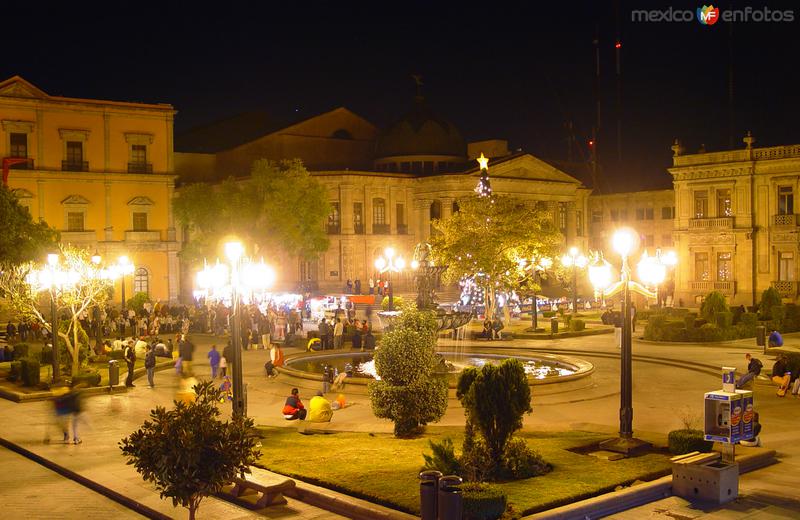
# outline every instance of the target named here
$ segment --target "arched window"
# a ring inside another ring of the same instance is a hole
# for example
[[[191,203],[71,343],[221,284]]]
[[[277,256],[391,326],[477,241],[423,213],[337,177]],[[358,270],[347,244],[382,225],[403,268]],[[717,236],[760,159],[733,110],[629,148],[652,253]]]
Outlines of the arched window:
[[[149,274],[147,268],[140,267],[135,270],[134,275],[134,279],[133,283],[134,293],[145,292],[143,293],[149,294]]]
[[[353,138],[352,134],[347,130],[345,129],[336,129],[338,130],[334,131],[331,137],[335,139],[339,139],[352,140]]]

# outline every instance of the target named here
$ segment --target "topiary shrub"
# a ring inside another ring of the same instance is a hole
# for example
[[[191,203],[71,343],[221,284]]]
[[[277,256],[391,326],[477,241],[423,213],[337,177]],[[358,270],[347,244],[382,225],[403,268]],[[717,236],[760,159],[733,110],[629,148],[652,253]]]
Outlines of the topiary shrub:
[[[437,470],[441,472],[445,475],[460,475],[462,471],[461,465],[455,453],[452,439],[446,437],[440,444],[429,439],[429,444],[432,451],[431,455],[423,453],[423,458],[425,463],[421,470]]]
[[[458,381],[456,395],[461,402],[467,416],[468,426],[473,426],[487,445],[491,459],[495,464],[490,476],[495,479],[503,472],[502,462],[506,447],[513,433],[521,428],[524,414],[533,412],[530,405],[531,393],[523,366],[518,359],[511,358],[505,360],[498,365],[487,364],[480,368],[468,368],[463,371]],[[465,453],[469,450],[465,447]]]
[[[652,341],[660,341],[664,340],[664,329],[666,322],[666,317],[662,314],[652,314],[645,327],[644,332],[644,339]]]
[[[569,330],[572,331],[577,332],[585,330],[586,326],[585,321],[580,319],[575,318],[577,319],[570,320],[569,323]]]
[[[689,336],[683,322],[675,321],[669,321],[664,324],[663,331],[662,340],[669,342],[684,342],[689,340]]]
[[[507,496],[498,486],[483,483],[473,482],[460,485],[463,499],[463,513],[462,518],[466,520],[496,520],[500,518],[506,510],[507,504]]]
[[[523,479],[541,475],[549,472],[553,467],[545,461],[539,453],[529,447],[525,440],[517,437],[510,440],[506,445],[501,465],[504,478],[515,479]]]
[[[741,315],[740,323],[746,326],[755,328],[758,323],[758,319],[757,314],[748,312]]]
[[[689,453],[694,451],[705,452],[710,452],[713,447],[713,442],[704,440],[704,435],[703,431],[694,429],[681,429],[670,431],[668,435],[668,444],[670,453],[674,455],[679,455]]]
[[[557,312],[553,311],[544,311],[543,310],[542,315],[544,318],[551,318],[555,316]]]
[[[15,382],[20,380],[21,376],[21,361],[12,361],[10,364],[10,369],[8,377],[7,376],[8,381]]]
[[[690,341],[709,342],[723,341],[726,339],[724,331],[715,325],[707,323],[697,328],[692,330],[689,335]]]
[[[19,360],[23,358],[27,358],[30,349],[28,344],[24,343],[18,343],[13,346],[13,356],[15,360]]]
[[[72,377],[72,384],[74,385],[83,384],[87,386],[99,386],[101,379],[101,374],[97,371],[84,371]]]
[[[782,299],[779,292],[773,287],[769,287],[763,292],[759,306],[759,311],[760,319],[765,320],[769,320],[773,319],[772,310],[775,307],[782,305]]]
[[[711,291],[703,301],[700,311],[700,316],[708,322],[715,322],[715,315],[721,312],[729,312],[729,308],[725,297],[720,291]]]
[[[397,317],[391,330],[385,333],[375,354],[375,368],[380,380],[369,381],[368,390],[373,412],[377,417],[391,419],[394,423],[394,432],[396,437],[407,437],[419,433],[422,426],[441,419],[447,407],[447,382],[434,374],[437,366],[436,348],[438,327],[435,315],[432,311],[420,311],[412,304],[403,306],[401,314]]]
[[[24,386],[37,386],[40,382],[40,365],[38,360],[33,358],[22,358],[20,361],[20,365],[21,379]]]
[[[771,308],[771,321],[778,323],[782,323],[785,318],[787,314],[786,306],[782,305],[776,305]]]
[[[697,313],[687,313],[683,318],[684,327],[688,330],[690,330],[696,327],[697,317]]]
[[[127,308],[135,310],[138,315],[142,313],[144,309],[144,304],[149,301],[149,297],[147,293],[143,292],[138,292],[131,297],[131,298],[127,300]]]

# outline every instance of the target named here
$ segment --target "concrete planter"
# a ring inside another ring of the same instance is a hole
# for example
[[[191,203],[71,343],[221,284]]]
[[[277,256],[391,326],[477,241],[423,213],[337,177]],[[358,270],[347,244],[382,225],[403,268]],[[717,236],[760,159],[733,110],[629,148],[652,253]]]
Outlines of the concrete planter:
[[[720,461],[715,461],[704,464],[687,464],[677,463],[673,464],[672,490],[674,495],[693,501],[701,501],[716,504],[722,504],[735,499],[738,495],[739,464],[727,464]]]

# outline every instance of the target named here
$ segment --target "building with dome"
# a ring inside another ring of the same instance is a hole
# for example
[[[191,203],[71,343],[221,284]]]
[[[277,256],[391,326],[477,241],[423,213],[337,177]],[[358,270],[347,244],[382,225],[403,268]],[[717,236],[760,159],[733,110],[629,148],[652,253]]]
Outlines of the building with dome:
[[[312,117],[294,121],[271,120],[267,114],[247,114],[176,137],[175,169],[182,182],[218,181],[230,176],[246,178],[253,160],[260,158],[275,160],[299,158],[328,191],[332,212],[325,225],[330,238],[330,248],[312,263],[301,259],[274,259],[282,289],[290,290],[302,283],[310,283],[323,291],[340,292],[346,281],[360,279],[365,289],[369,278],[375,276],[374,261],[389,245],[409,260],[416,244],[430,239],[433,220],[447,217],[457,210],[459,200],[473,195],[480,174],[475,158],[482,153],[490,158],[489,168],[494,192],[512,195],[545,204],[568,244],[585,249],[589,190],[580,181],[541,159],[524,152],[510,152],[506,141],[499,139],[468,143],[451,122],[435,113],[421,96],[417,96],[406,114],[384,129],[380,129],[362,117],[342,107]],[[400,289],[411,287],[411,273],[403,273],[395,285]]]

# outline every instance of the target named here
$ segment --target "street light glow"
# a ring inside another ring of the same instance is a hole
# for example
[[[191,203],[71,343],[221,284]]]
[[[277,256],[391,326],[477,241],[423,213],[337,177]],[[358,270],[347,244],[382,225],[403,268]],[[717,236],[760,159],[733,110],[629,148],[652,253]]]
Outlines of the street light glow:
[[[54,253],[52,253],[47,255],[47,262],[50,266],[54,266],[58,264],[59,259],[59,255]]]
[[[244,252],[244,248],[242,243],[237,241],[232,241],[225,243],[224,248],[225,254],[228,259],[232,262],[237,262],[242,256]]]
[[[382,257],[378,257],[375,261],[375,266],[379,271],[383,271],[385,269],[386,265],[386,259]]]
[[[635,247],[635,237],[631,230],[627,229],[620,229],[615,232],[612,239],[612,244],[615,251],[623,257],[628,257]]]
[[[604,259],[598,255],[595,261],[589,266],[588,271],[590,281],[596,292],[602,292],[611,285],[612,277],[611,265]]]

